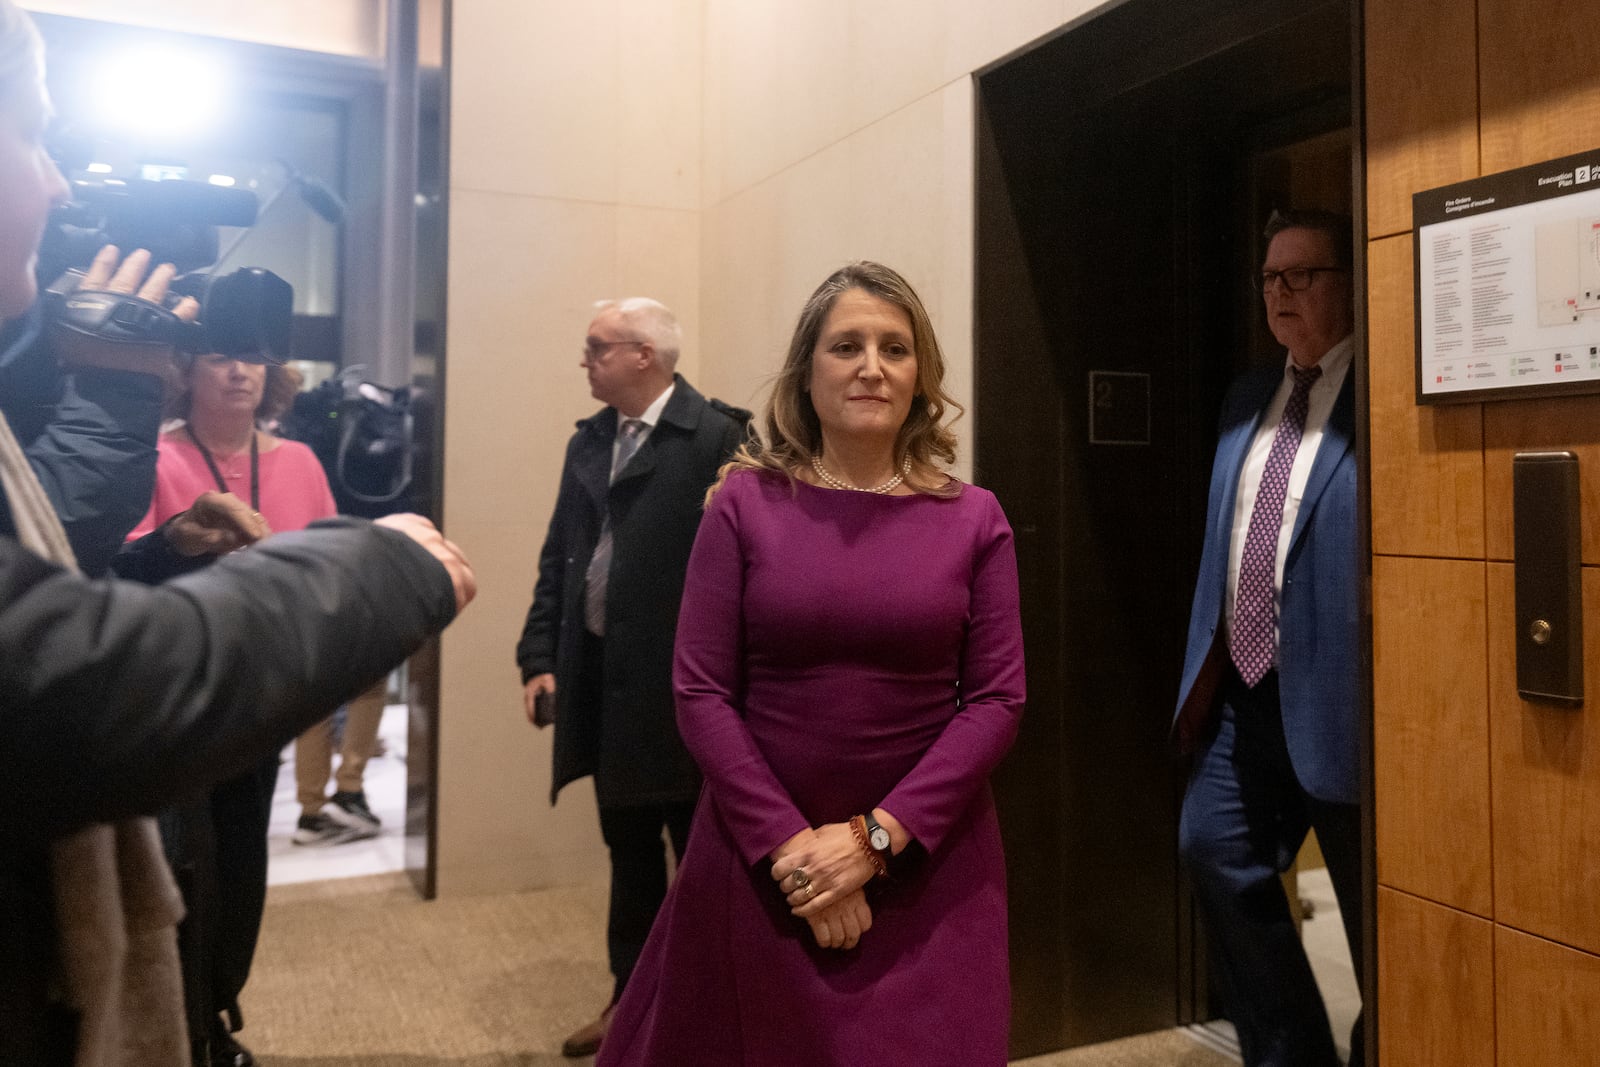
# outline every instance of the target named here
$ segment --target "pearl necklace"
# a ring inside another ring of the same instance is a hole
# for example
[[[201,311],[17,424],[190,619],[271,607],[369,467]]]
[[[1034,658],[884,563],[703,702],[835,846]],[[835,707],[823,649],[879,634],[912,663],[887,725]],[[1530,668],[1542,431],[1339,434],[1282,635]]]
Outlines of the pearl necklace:
[[[819,456],[813,456],[811,462],[814,470],[820,479],[830,486],[837,489],[878,494],[886,494],[898,487],[909,473],[911,466],[911,458],[907,455],[898,474],[879,486],[868,488],[859,487],[841,480],[824,468]]]

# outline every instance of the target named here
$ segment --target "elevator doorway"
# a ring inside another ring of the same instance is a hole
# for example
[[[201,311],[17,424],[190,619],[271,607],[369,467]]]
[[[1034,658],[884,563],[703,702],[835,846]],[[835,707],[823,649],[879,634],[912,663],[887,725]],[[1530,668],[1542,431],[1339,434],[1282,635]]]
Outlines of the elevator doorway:
[[[1012,1055],[1020,1057],[1208,1019],[1217,1011],[1206,982],[1204,942],[1176,856],[1178,809],[1186,773],[1167,743],[1197,565],[1220,399],[1229,381],[1249,364],[1283,358],[1266,330],[1250,278],[1263,253],[1262,224],[1276,205],[1351,210],[1351,21],[1346,0],[1310,6],[1278,0],[1202,0],[1176,8],[1159,0],[1130,0],[978,75],[975,429],[976,480],[998,494],[1016,530],[1029,670],[1029,704],[1015,751],[994,778],[1009,862],[1013,989]]]

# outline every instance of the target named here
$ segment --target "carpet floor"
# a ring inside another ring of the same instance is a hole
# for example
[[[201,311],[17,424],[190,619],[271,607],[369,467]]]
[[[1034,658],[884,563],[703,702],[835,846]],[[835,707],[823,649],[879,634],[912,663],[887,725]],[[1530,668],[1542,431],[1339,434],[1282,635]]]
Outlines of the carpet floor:
[[[558,1051],[564,1036],[596,1015],[610,991],[602,936],[607,896],[601,884],[513,894],[421,902],[401,873],[274,887],[270,892],[260,946],[243,1004],[247,1027],[239,1036],[265,1067],[550,1067],[592,1062],[563,1059]],[[1226,1067],[1237,1062],[1197,1044],[1184,1034],[1173,1030],[1021,1061],[1015,1067]]]

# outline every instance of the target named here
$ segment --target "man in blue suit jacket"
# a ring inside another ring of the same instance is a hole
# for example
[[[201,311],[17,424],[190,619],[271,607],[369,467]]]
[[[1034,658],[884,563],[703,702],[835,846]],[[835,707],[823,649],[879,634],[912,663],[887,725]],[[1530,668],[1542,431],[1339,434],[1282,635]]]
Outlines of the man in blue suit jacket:
[[[1330,1027],[1278,875],[1292,864],[1309,827],[1314,827],[1328,864],[1358,975],[1361,907],[1358,714],[1360,565],[1357,546],[1352,355],[1352,235],[1349,217],[1319,212],[1289,212],[1269,221],[1261,287],[1270,329],[1289,354],[1284,364],[1244,375],[1225,397],[1209,494],[1206,531],[1174,728],[1181,745],[1197,755],[1180,816],[1180,852],[1192,875],[1220,966],[1221,992],[1248,1067],[1337,1067]],[[1360,1020],[1352,1036],[1352,1063],[1362,1063]]]

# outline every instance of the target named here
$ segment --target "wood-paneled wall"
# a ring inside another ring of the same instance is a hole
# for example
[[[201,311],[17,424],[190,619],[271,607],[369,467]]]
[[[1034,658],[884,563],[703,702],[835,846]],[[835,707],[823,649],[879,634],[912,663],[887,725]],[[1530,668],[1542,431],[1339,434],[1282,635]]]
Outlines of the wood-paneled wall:
[[[1365,3],[1369,372],[1373,570],[1376,823],[1378,832],[1379,1048],[1383,1066],[1600,1064],[1600,397],[1422,407],[1415,404],[1411,197],[1419,191],[1600,146],[1600,24],[1588,0],[1369,0]],[[1579,711],[1528,703],[1515,693],[1511,457],[1520,450],[1570,449],[1580,456],[1586,700]]]
[[[1379,556],[1373,566],[1374,619],[1375,773],[1384,790],[1376,809],[1379,879],[1383,884],[1484,917],[1492,913],[1492,864],[1490,841],[1489,721],[1483,705],[1486,616],[1482,562]],[[1439,660],[1437,649],[1449,649],[1456,669],[1418,670],[1419,663]]]
[[[1512,564],[1489,564],[1491,772],[1494,783],[1492,807],[1494,851],[1495,917],[1501,922],[1600,955],[1600,725],[1592,705],[1580,711],[1523,701],[1516,692],[1513,622],[1514,593]],[[1585,677],[1591,693],[1600,674],[1600,631],[1591,608],[1600,602],[1600,569],[1584,568],[1583,601],[1591,607],[1585,634]],[[1600,1063],[1600,1013],[1591,1013],[1597,1041],[1594,1054]]]
[[[1494,966],[1493,923],[1386,887],[1379,890],[1379,978],[1382,1007],[1379,1050],[1381,1067],[1480,1067],[1494,1063]],[[1454,1013],[1437,1010],[1441,1001],[1450,1004]]]

